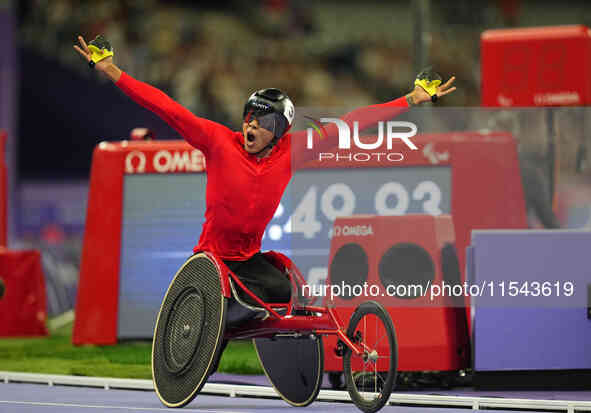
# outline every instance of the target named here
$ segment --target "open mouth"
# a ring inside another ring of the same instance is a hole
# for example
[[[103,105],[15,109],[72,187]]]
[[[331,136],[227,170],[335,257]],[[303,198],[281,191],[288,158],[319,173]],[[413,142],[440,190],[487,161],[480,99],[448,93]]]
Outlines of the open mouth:
[[[254,142],[255,140],[255,136],[249,133],[248,135],[247,133],[247,141],[250,142]]]

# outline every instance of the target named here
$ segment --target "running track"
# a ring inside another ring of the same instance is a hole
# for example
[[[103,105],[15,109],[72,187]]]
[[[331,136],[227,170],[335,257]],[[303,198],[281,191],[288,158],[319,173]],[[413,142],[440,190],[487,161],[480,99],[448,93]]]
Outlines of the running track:
[[[35,412],[50,413],[97,412],[141,412],[174,411],[163,406],[153,391],[126,390],[68,386],[50,386],[41,384],[21,383],[0,383],[0,413],[14,413]],[[258,412],[262,411],[270,413],[287,411],[293,408],[282,400],[244,397],[230,397],[206,395],[199,395],[195,400],[180,411],[185,412],[236,413]],[[433,413],[437,412],[452,413],[466,413],[471,411],[464,408],[399,406],[385,406],[381,412]],[[306,408],[304,412],[322,412],[338,410],[340,412],[360,412],[352,403],[316,401]],[[474,412],[486,412],[483,410],[470,410]],[[543,410],[528,410],[534,412]],[[505,412],[512,411],[506,408]]]

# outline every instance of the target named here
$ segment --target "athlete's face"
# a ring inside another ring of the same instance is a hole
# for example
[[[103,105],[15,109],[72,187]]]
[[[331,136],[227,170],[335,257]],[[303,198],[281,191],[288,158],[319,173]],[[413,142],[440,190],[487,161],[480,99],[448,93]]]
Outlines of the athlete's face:
[[[248,153],[257,153],[270,143],[274,136],[272,132],[259,126],[259,121],[255,118],[253,118],[248,121],[243,122],[244,148]]]

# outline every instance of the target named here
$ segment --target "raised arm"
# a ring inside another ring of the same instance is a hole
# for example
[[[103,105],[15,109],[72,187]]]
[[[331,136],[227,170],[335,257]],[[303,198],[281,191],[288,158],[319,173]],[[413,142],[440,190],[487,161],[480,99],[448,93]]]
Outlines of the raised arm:
[[[192,145],[202,151],[207,156],[210,151],[217,141],[216,137],[222,134],[231,132],[227,127],[212,121],[198,117],[158,89],[132,77],[115,65],[112,56],[97,59],[96,50],[94,55],[82,36],[78,36],[80,46],[74,44],[74,49],[89,62],[92,67],[101,72],[112,81],[127,95],[134,101],[162,118]]]

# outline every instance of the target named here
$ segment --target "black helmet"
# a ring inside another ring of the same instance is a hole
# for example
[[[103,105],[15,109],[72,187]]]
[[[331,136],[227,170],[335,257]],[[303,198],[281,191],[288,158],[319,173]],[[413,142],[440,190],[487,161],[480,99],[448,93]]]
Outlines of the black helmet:
[[[279,138],[285,134],[291,127],[294,117],[295,111],[294,106],[289,97],[280,90],[275,88],[268,88],[256,91],[249,97],[244,107],[243,118],[251,117],[260,118],[270,114],[274,114],[273,119],[270,123],[272,128],[266,128],[273,132],[275,137]]]

